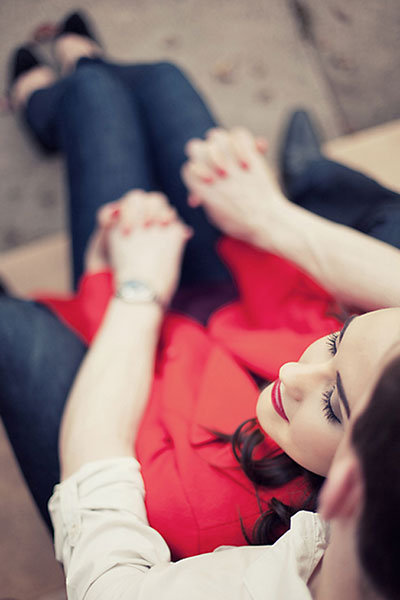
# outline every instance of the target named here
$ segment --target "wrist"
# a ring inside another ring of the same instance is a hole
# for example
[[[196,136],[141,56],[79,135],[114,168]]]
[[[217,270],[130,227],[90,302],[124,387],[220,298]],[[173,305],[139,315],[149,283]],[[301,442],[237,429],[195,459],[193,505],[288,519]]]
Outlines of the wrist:
[[[162,296],[160,296],[152,285],[144,279],[125,279],[127,280],[117,281],[117,285],[115,295],[117,298],[129,304],[142,304],[155,303],[163,310],[167,310],[167,303]]]
[[[162,322],[164,315],[164,311],[161,306],[154,302],[144,303],[128,303],[115,296],[111,300],[109,306],[109,316],[116,324],[120,323],[122,329],[132,331],[133,326],[137,329],[150,330],[159,328]]]
[[[259,249],[279,254],[281,253],[282,246],[285,242],[287,235],[287,228],[293,218],[291,208],[293,205],[285,198],[281,192],[277,192],[276,197],[273,198],[263,199],[263,206],[254,222],[251,243]]]

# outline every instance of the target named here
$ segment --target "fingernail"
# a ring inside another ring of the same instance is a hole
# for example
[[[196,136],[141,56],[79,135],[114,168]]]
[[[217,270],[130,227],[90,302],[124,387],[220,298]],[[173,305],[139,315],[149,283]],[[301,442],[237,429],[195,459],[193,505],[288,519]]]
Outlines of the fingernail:
[[[201,203],[199,198],[193,195],[192,197],[192,195],[188,197],[188,204],[193,208],[194,208],[198,207]]]
[[[216,170],[217,175],[222,178],[226,178],[228,176],[228,172],[224,169],[220,167],[217,167]]]
[[[112,210],[111,217],[114,218],[115,218],[119,216],[120,214],[120,208],[115,208]]]
[[[247,170],[249,169],[249,165],[246,161],[242,160],[240,160],[240,163],[239,163],[242,169]]]
[[[260,139],[257,143],[257,150],[262,154],[263,154],[267,151],[268,145],[266,141],[267,140]]]
[[[213,183],[214,182],[214,178],[210,176],[203,176],[202,179],[203,182],[209,184]]]

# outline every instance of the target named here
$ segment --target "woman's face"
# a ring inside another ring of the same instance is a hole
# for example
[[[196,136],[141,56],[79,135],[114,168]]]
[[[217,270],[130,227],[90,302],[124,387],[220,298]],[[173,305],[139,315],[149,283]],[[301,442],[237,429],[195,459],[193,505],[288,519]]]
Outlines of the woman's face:
[[[375,371],[382,357],[395,342],[400,340],[400,308],[392,308],[373,312],[347,320],[342,330],[320,339],[309,346],[298,361],[284,364],[280,370],[278,380],[267,387],[260,394],[257,405],[257,416],[262,429],[296,462],[313,472],[325,476],[328,470],[339,442],[348,423],[351,412],[356,406],[358,400],[373,383]]]

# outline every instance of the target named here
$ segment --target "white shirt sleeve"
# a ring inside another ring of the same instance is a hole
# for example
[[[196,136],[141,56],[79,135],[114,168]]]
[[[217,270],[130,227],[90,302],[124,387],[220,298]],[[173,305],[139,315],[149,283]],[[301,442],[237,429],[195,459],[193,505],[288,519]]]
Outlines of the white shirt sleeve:
[[[56,486],[49,507],[55,533],[54,543],[57,560],[63,563],[69,600],[113,598],[107,591],[109,581],[121,580],[126,587],[126,596],[119,591],[114,597],[134,599],[140,595],[134,593],[149,568],[155,565],[170,565],[170,552],[164,540],[148,523],[143,499],[144,489],[139,463],[133,458],[119,458],[88,463],[68,479]],[[102,581],[101,587],[95,584]]]
[[[305,522],[294,537],[289,531],[276,545],[269,547],[254,547],[223,548],[219,551],[189,558],[172,563],[167,543],[148,523],[144,503],[144,489],[139,463],[133,458],[126,457],[97,461],[86,464],[72,476],[55,487],[49,506],[55,534],[54,542],[57,559],[63,563],[66,579],[68,600],[189,600],[220,600],[272,599],[299,600],[311,598],[305,583],[326,546],[323,536],[317,535],[323,542],[319,551],[314,539],[316,515],[306,514],[298,523]],[[273,583],[273,574],[277,572],[277,564],[286,575]],[[290,579],[290,595],[284,592]],[[304,539],[313,540],[305,545]],[[299,577],[299,569],[305,572]],[[290,555],[293,565],[289,567]]]
[[[148,525],[144,502],[144,487],[139,464],[135,459],[126,457],[88,463],[68,479],[55,487],[49,506],[55,533],[54,543],[57,559],[63,563],[66,579],[68,600],[188,600],[225,598],[231,600],[250,597],[244,587],[244,571],[261,550],[247,547],[206,554],[172,563],[168,547],[162,536]]]

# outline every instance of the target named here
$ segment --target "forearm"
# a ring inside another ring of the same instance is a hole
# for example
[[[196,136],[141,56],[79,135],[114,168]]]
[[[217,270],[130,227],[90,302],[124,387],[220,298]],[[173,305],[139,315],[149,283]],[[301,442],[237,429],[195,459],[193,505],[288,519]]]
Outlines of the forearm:
[[[348,228],[326,220],[291,203],[284,198],[269,169],[256,150],[255,138],[246,130],[239,128],[228,132],[221,130],[212,130],[205,141],[195,140],[185,148],[190,159],[181,172],[190,192],[191,206],[203,205],[210,219],[225,233],[288,259],[307,272],[338,299],[367,310],[384,307],[400,306],[400,251],[384,243]],[[226,172],[225,178],[216,176],[222,166]],[[225,151],[222,157],[221,148]]]
[[[256,246],[273,252],[290,260],[307,272],[338,299],[350,305],[354,305],[366,310],[395,306],[400,306],[400,251],[389,245],[345,226],[334,223],[284,200],[272,216],[270,209],[263,224],[260,224],[255,240]]]
[[[110,303],[102,325],[81,367],[69,396],[62,421],[60,436],[60,452],[62,479],[66,478],[87,462],[101,458],[133,455],[136,432],[148,398],[154,369],[154,361],[162,315],[160,308],[155,304],[127,304],[115,298]]]

